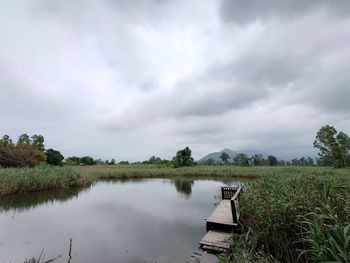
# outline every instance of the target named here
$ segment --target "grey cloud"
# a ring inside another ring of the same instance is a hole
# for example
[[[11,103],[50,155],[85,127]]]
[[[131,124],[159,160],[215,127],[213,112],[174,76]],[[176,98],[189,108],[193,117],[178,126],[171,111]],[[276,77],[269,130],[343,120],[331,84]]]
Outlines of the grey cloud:
[[[44,134],[48,146],[57,148],[67,155],[89,154],[97,158],[141,160],[155,154],[168,159],[181,147],[189,145],[197,158],[211,151],[227,147],[234,149],[254,149],[286,156],[313,154],[312,143],[314,135],[320,126],[329,123],[346,132],[350,132],[349,119],[349,61],[350,23],[348,1],[274,1],[270,2],[254,1],[128,1],[94,0],[60,1],[28,0],[23,3],[4,1],[0,10],[0,93],[0,135],[10,133],[14,138],[23,132]],[[261,23],[249,23],[258,19]]]
[[[222,16],[225,21],[232,21],[238,24],[244,24],[258,20],[267,20],[273,18],[287,18],[291,19],[304,16],[310,13],[318,10],[327,12],[335,16],[339,16],[341,17],[350,15],[350,3],[346,0],[337,0],[333,1],[323,0],[310,0],[306,1],[302,0],[290,0],[286,1],[274,0],[267,1],[257,0],[222,0],[222,4],[220,9]]]

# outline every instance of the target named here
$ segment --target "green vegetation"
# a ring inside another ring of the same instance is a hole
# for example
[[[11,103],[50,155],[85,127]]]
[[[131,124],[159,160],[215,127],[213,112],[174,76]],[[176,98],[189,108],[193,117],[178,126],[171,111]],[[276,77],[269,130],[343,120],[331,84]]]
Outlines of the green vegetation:
[[[223,257],[223,262],[305,262],[350,262],[350,186],[349,169],[342,175],[322,175],[268,176],[249,184],[240,200],[241,214],[241,222],[244,227],[245,234],[233,241],[232,250]]]
[[[246,167],[244,166],[250,166],[250,160],[247,155],[243,153],[241,153],[237,154],[234,158],[234,162],[240,166]]]
[[[44,149],[43,142],[43,137],[39,135],[34,135],[30,138],[27,134],[22,134],[19,138],[17,144],[14,144],[8,135],[4,135],[0,141],[0,167],[32,167],[38,164],[46,159],[46,157],[42,150]]]
[[[223,152],[220,156],[220,158],[224,164],[227,164],[229,159],[230,159],[230,156],[225,152]]]
[[[344,168],[349,160],[350,140],[349,136],[342,131],[338,132],[333,126],[327,125],[322,127],[318,132],[316,138],[314,142],[314,147],[320,150],[319,154],[321,161],[332,164],[337,168]]]
[[[46,162],[51,165],[60,165],[64,164],[61,162],[64,160],[64,156],[58,151],[53,149],[49,149],[45,151],[46,157]]]
[[[32,168],[14,168],[0,169],[0,195],[5,195],[9,194],[22,193],[34,191],[39,191],[53,189],[62,189],[80,185],[84,182],[81,181],[81,174],[68,167],[58,167],[46,165],[43,165]]]
[[[214,177],[218,176],[223,177],[230,177],[253,178],[269,177],[275,175],[279,175],[285,177],[296,175],[335,176],[348,175],[349,169],[336,169],[324,167],[294,167],[290,166],[262,167],[244,167],[227,165],[227,166],[201,166],[174,168],[160,165],[133,164],[125,165],[117,165],[70,166],[55,166],[43,165],[32,168],[12,168],[0,169],[0,195],[38,191],[52,189],[64,189],[75,186],[81,186],[88,185],[96,181],[103,179],[147,178],[162,177],[185,176]]]
[[[192,157],[192,153],[188,146],[185,149],[181,150],[178,151],[174,157],[173,160],[174,167],[178,168],[179,167],[183,167],[194,166],[195,163],[193,158]]]
[[[270,156],[272,155],[268,156],[268,159],[267,157],[270,166],[276,166],[278,163],[277,158],[274,156]]]
[[[58,151],[53,149],[49,149],[45,151],[44,138],[42,135],[36,135],[30,136],[26,134],[20,135],[16,144],[15,145],[8,135],[4,135],[0,141],[0,166],[5,168],[10,167],[33,167],[45,161],[49,164],[54,165],[61,165],[64,158],[62,154]]]

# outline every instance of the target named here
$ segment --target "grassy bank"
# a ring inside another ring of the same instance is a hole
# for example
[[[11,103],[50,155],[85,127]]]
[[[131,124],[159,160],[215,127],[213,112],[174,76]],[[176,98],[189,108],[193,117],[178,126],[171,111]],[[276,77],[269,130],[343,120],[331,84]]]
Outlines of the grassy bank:
[[[339,176],[343,176],[349,173],[350,169],[337,169],[321,167],[249,167],[227,166],[201,166],[180,168],[158,167],[155,165],[96,165],[92,166],[81,166],[63,167],[41,166],[33,168],[18,168],[0,169],[0,195],[20,193],[53,189],[62,189],[77,186],[84,186],[103,179],[112,179],[117,178],[121,179],[130,178],[148,178],[161,177],[184,176],[210,176],[252,178],[262,178],[277,175],[284,177],[288,177],[292,175]]]
[[[240,204],[242,216],[241,221],[245,228],[244,233],[240,238],[234,240],[231,251],[224,256],[221,262],[350,262],[350,182],[349,177],[344,175],[330,176],[297,175],[288,177],[275,176],[263,178],[250,184],[242,196]]]
[[[154,165],[113,165],[75,166],[72,168],[85,176],[100,177],[151,177],[174,176],[223,176],[236,177],[257,178],[274,175],[288,176],[291,175],[328,175],[326,176],[335,175],[343,175],[350,174],[350,169],[336,169],[329,167],[282,167],[278,166],[274,167],[270,166],[265,166],[243,167],[230,165],[214,166],[201,166],[177,168],[161,167]]]

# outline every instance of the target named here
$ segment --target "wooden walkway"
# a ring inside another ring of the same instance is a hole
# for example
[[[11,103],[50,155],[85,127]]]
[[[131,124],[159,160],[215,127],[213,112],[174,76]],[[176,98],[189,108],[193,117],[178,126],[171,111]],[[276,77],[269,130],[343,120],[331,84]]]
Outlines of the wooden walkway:
[[[218,224],[220,224],[232,226],[237,226],[237,223],[234,222],[231,210],[231,201],[229,200],[222,200],[219,204],[214,211],[206,220],[207,223]]]
[[[227,251],[230,247],[230,240],[233,236],[235,230],[238,225],[239,215],[239,211],[238,200],[241,193],[242,189],[241,187],[222,187],[222,200],[210,216],[206,220],[207,233],[200,242],[200,247],[204,250],[214,252],[223,252]]]

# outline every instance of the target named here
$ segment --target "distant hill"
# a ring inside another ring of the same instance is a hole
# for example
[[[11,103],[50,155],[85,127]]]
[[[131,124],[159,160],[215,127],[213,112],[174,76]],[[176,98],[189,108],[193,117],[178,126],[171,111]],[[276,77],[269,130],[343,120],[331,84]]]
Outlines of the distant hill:
[[[211,159],[212,159],[217,162],[219,162],[221,161],[220,157],[223,152],[226,152],[230,157],[230,158],[229,162],[233,162],[232,161],[237,154],[242,153],[246,154],[249,157],[253,156],[255,154],[262,154],[265,159],[269,154],[264,152],[248,149],[244,150],[234,151],[230,149],[226,148],[218,152],[213,152],[206,155],[199,160],[199,162],[205,161]]]

